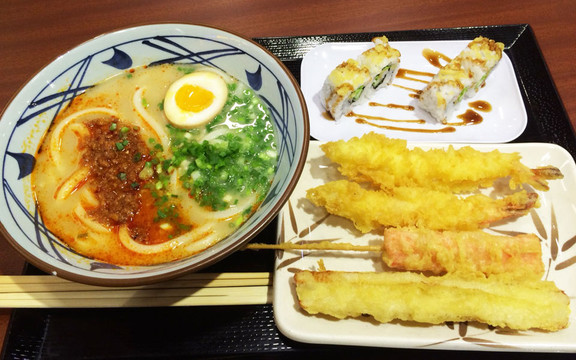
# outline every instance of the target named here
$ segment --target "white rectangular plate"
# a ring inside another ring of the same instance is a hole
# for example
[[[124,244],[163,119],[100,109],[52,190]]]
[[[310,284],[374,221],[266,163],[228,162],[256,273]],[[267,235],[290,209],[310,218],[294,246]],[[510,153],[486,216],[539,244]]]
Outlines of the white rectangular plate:
[[[274,284],[274,313],[277,326],[284,335],[297,341],[309,343],[386,347],[467,350],[562,352],[576,352],[576,260],[576,247],[573,241],[576,231],[576,166],[570,154],[558,145],[538,143],[525,144],[505,144],[501,145],[475,144],[474,148],[483,151],[499,150],[503,152],[518,152],[522,157],[522,162],[532,168],[539,166],[552,165],[557,167],[565,174],[563,179],[550,181],[550,190],[546,192],[539,191],[540,206],[530,214],[512,221],[492,227],[486,231],[499,230],[529,232],[537,235],[542,239],[543,259],[546,269],[545,279],[552,281],[571,298],[570,327],[557,332],[521,331],[507,331],[474,323],[460,324],[431,325],[399,322],[380,324],[369,318],[337,320],[329,317],[309,315],[300,309],[293,284],[293,275],[297,270],[318,269],[318,260],[322,259],[328,270],[359,271],[383,271],[379,253],[361,253],[318,251],[277,251]],[[333,180],[342,178],[337,169],[324,155],[317,141],[312,141],[307,161],[298,185],[282,211],[278,228],[279,242],[331,240],[364,245],[368,244],[375,245],[381,241],[376,233],[360,234],[348,220],[334,216],[328,216],[324,209],[316,207],[305,198],[306,190]],[[448,145],[419,144],[423,148],[440,147]]]
[[[328,119],[320,100],[320,91],[327,76],[337,65],[350,58],[355,58],[374,44],[361,43],[327,43],[314,48],[304,56],[301,66],[301,87],[309,110],[311,134],[315,139],[322,141],[345,140],[372,131],[385,134],[392,137],[424,142],[497,143],[509,142],[517,138],[525,129],[527,122],[526,112],[511,60],[505,53],[486,81],[486,85],[473,97],[463,100],[448,120],[450,122],[459,122],[458,116],[470,108],[468,104],[473,101],[482,100],[488,102],[493,109],[488,112],[475,111],[484,119],[478,124],[463,126],[455,126],[455,131],[450,133],[427,133],[422,130],[436,130],[446,127],[434,120],[430,115],[418,108],[416,100],[410,96],[413,92],[404,88],[420,90],[427,85],[422,82],[396,78],[392,85],[378,91],[370,101],[385,105],[413,106],[415,110],[408,110],[378,106],[371,106],[365,103],[354,108],[354,113],[400,120],[425,120],[426,124],[421,124],[376,120],[368,121],[380,125],[414,129],[417,131],[390,130],[355,122],[356,117],[344,117],[338,122]],[[400,68],[435,74],[439,70],[429,63],[422,53],[424,49],[431,49],[452,58],[459,54],[470,41],[434,41],[390,42],[390,45],[401,52]],[[429,81],[431,76],[414,76],[423,81]]]

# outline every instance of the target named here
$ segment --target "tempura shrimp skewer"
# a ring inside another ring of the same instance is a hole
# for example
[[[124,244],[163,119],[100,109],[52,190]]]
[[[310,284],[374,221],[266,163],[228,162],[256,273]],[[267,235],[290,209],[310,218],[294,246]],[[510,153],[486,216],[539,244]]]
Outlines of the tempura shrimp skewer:
[[[497,150],[484,153],[469,146],[456,149],[451,146],[446,149],[436,149],[424,150],[420,148],[408,149],[406,140],[388,138],[382,134],[368,133],[359,138],[355,137],[347,141],[341,140],[322,144],[321,148],[329,159],[339,165],[339,171],[351,180],[359,182],[370,182],[384,189],[402,186],[424,187],[441,190],[449,190],[456,193],[471,191],[492,186],[497,179],[508,178],[510,187],[514,190],[526,183],[538,190],[548,190],[548,180],[563,178],[560,170],[552,166],[534,169],[530,169],[521,162],[521,156],[517,153],[503,153]]]
[[[330,251],[356,251],[381,252],[381,259],[389,268],[397,270],[419,271],[439,275],[448,273],[475,274],[488,277],[497,274],[505,274],[509,277],[518,279],[533,278],[539,279],[543,276],[544,270],[540,240],[535,234],[521,234],[513,236],[497,235],[490,234],[480,230],[474,231],[435,231],[427,229],[405,228],[391,228],[384,231],[384,237],[381,245],[358,245],[347,243],[336,243],[328,241],[323,241],[310,243],[250,244],[245,248],[254,250],[269,249],[290,251],[303,250]]]
[[[383,227],[401,227],[414,226],[438,230],[474,230],[484,228],[499,220],[525,215],[532,208],[536,205],[538,197],[537,193],[529,193],[523,190],[500,199],[494,199],[485,195],[477,194],[462,198],[450,192],[444,192],[421,188],[398,187],[391,193],[380,191],[367,190],[356,183],[345,180],[338,180],[307,190],[307,196],[315,205],[323,207],[331,214],[337,215],[351,220],[357,229],[364,233]]]

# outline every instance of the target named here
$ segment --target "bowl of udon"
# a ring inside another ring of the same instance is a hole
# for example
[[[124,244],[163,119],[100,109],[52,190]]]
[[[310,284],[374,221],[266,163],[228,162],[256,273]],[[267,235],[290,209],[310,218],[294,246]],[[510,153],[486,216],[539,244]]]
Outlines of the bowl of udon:
[[[129,286],[153,283],[202,269],[241,249],[272,221],[289,197],[301,173],[308,149],[309,129],[306,105],[297,83],[285,66],[266,49],[251,40],[218,28],[187,24],[152,24],[119,30],[96,37],[68,51],[43,68],[25,85],[4,110],[0,123],[0,143],[2,187],[0,222],[4,236],[28,262],[44,271],[73,281],[102,286]]]

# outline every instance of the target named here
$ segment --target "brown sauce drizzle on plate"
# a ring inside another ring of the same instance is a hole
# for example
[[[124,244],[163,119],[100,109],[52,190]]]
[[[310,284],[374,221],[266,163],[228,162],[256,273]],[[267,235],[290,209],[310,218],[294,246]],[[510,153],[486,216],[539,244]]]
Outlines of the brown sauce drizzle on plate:
[[[429,77],[433,77],[434,75],[433,73],[417,71],[408,69],[400,68],[396,76],[398,78],[425,83],[427,84],[430,81],[420,79],[409,75],[424,76]]]
[[[458,120],[459,118],[463,122],[459,122],[447,123],[447,125],[454,126],[460,126],[475,125],[480,123],[484,120],[483,119],[481,115],[475,111],[471,109],[467,109],[463,114],[457,115]]]
[[[334,119],[331,114],[327,111],[325,111],[322,113],[322,117],[327,120],[332,121],[334,121]]]
[[[467,109],[464,113],[457,116],[458,119],[462,120],[462,122],[454,123],[449,123],[449,125],[454,126],[458,126],[473,125],[481,123],[483,121],[483,117],[476,111],[486,112],[490,112],[492,110],[492,106],[489,102],[482,100],[478,100],[467,104],[473,109]]]
[[[415,89],[403,86],[396,84],[392,84],[392,85],[397,87],[411,92],[411,94],[409,94],[410,97],[418,99],[420,94],[422,93],[422,90]]]
[[[427,48],[422,51],[422,54],[430,64],[438,68],[442,68],[444,66],[440,64],[440,60],[442,60],[448,63],[452,60],[451,58],[437,51],[430,49]]]
[[[432,133],[446,133],[455,132],[455,128],[451,126],[446,127],[438,129],[424,129],[406,128],[393,126],[381,125],[370,122],[365,119],[361,118],[356,118],[356,123],[360,124],[364,124],[372,126],[383,129],[392,130],[405,131],[409,132]]]
[[[375,102],[369,102],[369,105],[375,107],[384,107],[398,109],[409,111],[414,111],[415,109],[415,107],[411,105],[388,104],[383,104]]]
[[[480,100],[479,100],[472,102],[468,103],[469,106],[474,109],[478,111],[486,112],[490,112],[492,109],[492,108],[491,104],[486,101]]]
[[[362,114],[358,114],[351,111],[351,112],[345,115],[351,117],[356,117],[369,120],[387,121],[392,122],[398,122],[411,123],[424,124],[426,120],[420,119],[392,119],[384,117],[378,116],[368,115]]]

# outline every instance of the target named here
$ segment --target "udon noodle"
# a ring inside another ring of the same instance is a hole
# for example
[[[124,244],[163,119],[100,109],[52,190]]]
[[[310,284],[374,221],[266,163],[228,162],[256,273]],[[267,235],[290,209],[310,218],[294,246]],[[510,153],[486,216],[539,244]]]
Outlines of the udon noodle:
[[[213,68],[173,65],[165,65],[137,68],[104,81],[74,99],[55,119],[38,150],[32,179],[34,192],[42,220],[52,234],[86,257],[119,265],[151,265],[188,257],[204,250],[225,238],[236,229],[253,213],[268,191],[276,165],[274,130],[269,112],[252,90],[241,82]],[[204,125],[185,128],[174,126],[163,108],[170,85],[190,72],[214,72],[225,81],[227,94],[222,110]]]

